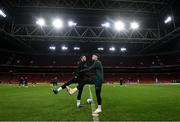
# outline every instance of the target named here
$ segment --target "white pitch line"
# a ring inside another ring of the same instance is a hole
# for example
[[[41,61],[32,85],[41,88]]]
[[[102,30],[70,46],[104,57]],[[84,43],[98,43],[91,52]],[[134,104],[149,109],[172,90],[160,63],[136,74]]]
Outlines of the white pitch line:
[[[91,90],[91,86],[89,84],[89,88],[90,98],[91,100],[92,98],[91,109],[93,113],[96,109],[96,108],[93,98]],[[99,122],[99,117],[97,116],[93,116],[93,121],[95,122]]]

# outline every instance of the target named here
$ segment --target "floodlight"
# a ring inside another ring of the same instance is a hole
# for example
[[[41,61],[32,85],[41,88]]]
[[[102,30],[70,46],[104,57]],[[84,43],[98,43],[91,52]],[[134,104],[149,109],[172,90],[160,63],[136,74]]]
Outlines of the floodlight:
[[[72,21],[69,21],[68,24],[71,28],[71,26],[76,26],[78,24]]]
[[[61,47],[61,48],[63,51],[68,50],[68,47],[64,46]]]
[[[63,27],[63,23],[62,20],[58,19],[55,19],[52,24],[53,24],[53,26],[57,29],[59,29]]]
[[[74,47],[74,50],[80,50],[80,47]]]
[[[37,25],[44,26],[45,24],[45,20],[43,18],[39,18],[36,22]]]
[[[101,24],[102,27],[109,28],[110,27],[110,23],[108,22]]]
[[[125,29],[125,24],[121,21],[117,21],[116,23],[115,21],[114,28],[118,31],[120,31]]]
[[[170,16],[168,16],[164,22],[165,23],[167,24],[168,23],[172,21],[172,17]]]
[[[3,12],[4,11],[0,9],[0,15],[5,18],[6,16],[7,15]]]
[[[127,49],[123,47],[119,50],[121,50],[121,52],[126,52],[127,50]]]
[[[100,51],[103,51],[105,49],[102,47],[96,48]]]
[[[139,24],[136,22],[132,22],[130,26],[131,26],[131,29],[135,30],[139,28]]]
[[[49,49],[52,50],[56,50],[56,47],[54,46],[50,46]]]
[[[113,52],[116,50],[115,47],[110,47],[109,50]]]

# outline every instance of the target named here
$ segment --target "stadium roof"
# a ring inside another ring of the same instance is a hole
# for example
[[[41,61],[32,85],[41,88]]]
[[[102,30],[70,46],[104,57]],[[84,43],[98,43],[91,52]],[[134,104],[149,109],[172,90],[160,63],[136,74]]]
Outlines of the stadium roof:
[[[1,2],[0,5],[1,9],[6,13],[7,17],[5,18],[0,18],[0,30],[1,46],[1,52],[6,50],[10,51],[31,52],[31,53],[42,52],[46,53],[49,52],[49,46],[56,45],[57,49],[54,53],[60,53],[60,47],[65,44],[70,47],[69,53],[75,53],[72,51],[74,46],[80,46],[81,50],[80,53],[84,52],[86,53],[97,50],[98,47],[103,47],[107,50],[103,52],[106,54],[110,46],[115,46],[118,50],[122,47],[126,47],[128,51],[125,53],[130,54],[143,54],[161,50],[164,51],[171,44],[174,48],[168,51],[177,51],[179,47],[173,46],[172,42],[177,46],[179,34],[179,10],[177,0],[53,0],[50,2],[47,0],[7,0]],[[114,23],[119,20],[123,21],[126,27],[126,31],[116,32],[113,27]],[[55,30],[51,25],[54,18],[59,18],[63,21],[64,27],[59,30]],[[37,19],[41,17],[45,19],[47,26],[45,27],[39,27],[36,23]],[[134,21],[138,22],[140,26],[138,30],[129,30],[129,24]],[[67,24],[69,20],[76,22],[78,26],[68,27]],[[169,24],[165,24],[164,21],[167,16],[171,16],[173,20]],[[105,28],[100,25],[105,22],[109,22],[112,26],[109,28]]]

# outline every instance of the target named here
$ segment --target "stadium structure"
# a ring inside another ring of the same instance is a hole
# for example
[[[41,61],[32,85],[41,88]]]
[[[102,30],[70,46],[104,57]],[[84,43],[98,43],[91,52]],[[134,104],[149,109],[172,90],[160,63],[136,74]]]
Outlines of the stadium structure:
[[[53,77],[58,77],[59,81],[63,83],[70,79],[76,69],[77,62],[81,55],[86,55],[90,62],[92,53],[98,53],[101,57],[100,59],[104,66],[105,83],[119,83],[122,79],[124,84],[149,84],[172,83],[176,84],[180,83],[180,20],[179,0],[50,0],[0,0],[0,84],[14,84],[19,83],[19,78],[23,76],[28,78],[29,83],[49,83]],[[178,118],[170,118],[170,120],[177,120]],[[122,120],[130,120],[132,119],[122,118]],[[149,121],[148,117],[144,119]],[[115,119],[111,118],[111,120],[119,120]],[[104,120],[107,120],[106,115]],[[155,118],[150,120],[157,120]]]

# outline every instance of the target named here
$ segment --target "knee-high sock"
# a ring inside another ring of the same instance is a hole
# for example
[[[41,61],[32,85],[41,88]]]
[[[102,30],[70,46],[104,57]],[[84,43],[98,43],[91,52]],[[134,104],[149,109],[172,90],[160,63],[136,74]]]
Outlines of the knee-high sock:
[[[101,105],[101,101],[102,103],[101,98],[101,89],[97,88],[96,89],[96,94],[98,105]]]
[[[81,98],[82,93],[83,89],[83,87],[79,89],[77,97],[77,100],[80,100]]]
[[[77,106],[81,105],[80,104],[80,100],[77,100]]]
[[[58,92],[62,90],[64,88],[60,87],[57,89]]]

